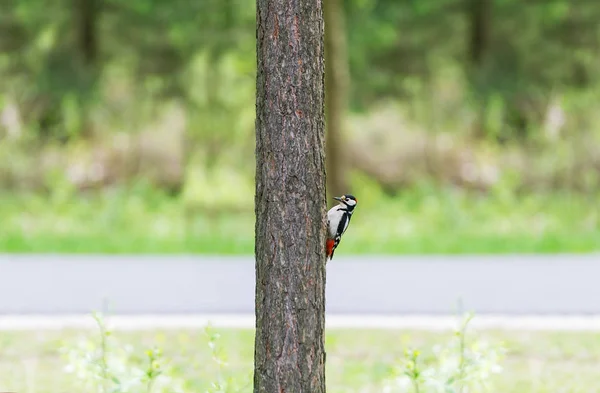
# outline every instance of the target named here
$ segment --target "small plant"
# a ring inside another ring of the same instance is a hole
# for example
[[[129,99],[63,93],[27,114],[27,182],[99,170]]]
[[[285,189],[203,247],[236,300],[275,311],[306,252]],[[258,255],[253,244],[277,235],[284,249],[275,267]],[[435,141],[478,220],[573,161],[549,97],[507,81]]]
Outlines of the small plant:
[[[492,345],[482,340],[475,340],[469,344],[467,337],[467,327],[472,318],[469,313],[455,332],[452,340],[444,346],[437,346],[433,348],[433,360],[427,363],[419,351],[411,349],[406,350],[404,356],[394,371],[394,376],[384,383],[383,392],[388,393],[465,393],[488,392],[491,386],[490,376],[502,370],[500,363],[505,353],[503,345]]]
[[[175,367],[170,367],[160,348],[155,347],[141,351],[128,344],[119,343],[113,333],[108,329],[102,316],[95,312],[93,316],[98,326],[99,336],[95,338],[85,337],[81,338],[72,345],[66,345],[60,349],[67,364],[65,368],[66,372],[75,375],[83,391],[94,393],[175,393],[184,392],[191,381],[182,376],[199,374],[201,370],[186,370],[190,373],[178,373]],[[251,379],[246,383],[233,377],[227,377],[225,374],[227,363],[225,354],[218,345],[221,336],[208,325],[204,330],[208,338],[208,345],[211,355],[212,365],[216,366],[216,370],[210,369],[210,382],[207,389],[203,391],[197,389],[192,391],[200,393],[232,393],[239,392],[251,385]],[[145,356],[138,356],[141,352]]]
[[[120,345],[106,325],[100,314],[94,312],[93,316],[97,323],[100,335],[96,340],[86,337],[79,340],[72,346],[64,346],[61,351],[67,363],[65,371],[75,375],[85,391],[103,393],[173,393],[182,392],[183,380],[173,377],[165,365],[165,360],[162,356],[162,351],[157,348],[145,350],[145,360],[141,362],[132,345]]]
[[[208,337],[209,342],[208,345],[211,351],[211,356],[213,363],[217,366],[216,375],[214,376],[209,388],[205,393],[228,393],[239,392],[243,390],[243,388],[237,384],[238,381],[231,377],[226,377],[224,372],[226,367],[228,364],[225,354],[218,345],[219,343],[220,335],[217,331],[216,333],[210,325],[205,328],[205,333]],[[251,380],[249,380],[245,387],[250,386]]]

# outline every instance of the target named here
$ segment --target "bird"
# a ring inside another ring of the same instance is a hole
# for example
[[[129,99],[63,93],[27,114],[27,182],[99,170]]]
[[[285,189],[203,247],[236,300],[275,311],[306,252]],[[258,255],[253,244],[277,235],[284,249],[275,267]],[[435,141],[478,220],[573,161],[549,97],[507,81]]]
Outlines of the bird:
[[[348,228],[352,215],[357,204],[357,200],[352,194],[346,194],[339,197],[332,198],[340,202],[327,212],[327,221],[326,258],[326,263],[332,259],[335,251],[341,240],[342,236]]]

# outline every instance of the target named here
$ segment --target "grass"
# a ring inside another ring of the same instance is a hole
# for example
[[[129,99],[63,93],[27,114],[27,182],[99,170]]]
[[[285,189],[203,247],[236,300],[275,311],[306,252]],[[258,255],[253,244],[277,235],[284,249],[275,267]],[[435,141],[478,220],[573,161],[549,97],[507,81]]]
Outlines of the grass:
[[[455,190],[424,187],[405,191],[395,197],[387,197],[365,180],[354,187],[359,203],[353,222],[338,250],[338,255],[362,254],[552,253],[567,252],[581,253],[600,250],[600,219],[595,196],[565,193],[517,195],[502,190],[484,195]],[[254,250],[254,227],[253,196],[248,192],[242,205],[231,203],[209,208],[147,189],[126,189],[84,196],[71,195],[43,197],[38,195],[0,195],[0,252],[69,253],[153,253],[252,254]],[[235,214],[227,214],[228,208],[235,208]]]
[[[187,391],[202,392],[231,391],[250,392],[253,355],[253,330],[233,330],[223,329],[218,331],[220,338],[216,338],[215,331],[208,335],[201,331],[145,331],[112,333],[119,341],[120,348],[144,368],[145,358],[151,359],[152,368],[170,377],[171,390],[176,392],[179,382]],[[597,366],[600,359],[600,333],[588,332],[532,332],[481,331],[466,333],[464,345],[471,347],[477,342],[504,342],[507,352],[502,362],[503,372],[490,375],[491,392],[531,393],[580,392],[600,392],[600,382],[597,377]],[[453,339],[453,332],[400,331],[384,330],[328,330],[326,340],[328,393],[365,392],[381,393],[385,384],[393,376],[408,348],[423,348],[421,368],[434,360],[433,349]],[[72,374],[64,372],[68,361],[64,355],[64,348],[80,348],[88,359],[94,347],[81,338],[92,337],[98,348],[100,340],[97,332],[69,331],[39,331],[35,332],[3,332],[0,338],[0,391],[13,391],[25,393],[84,392],[77,381],[77,375],[83,370],[71,361]],[[144,355],[143,348],[151,348],[156,345],[162,348],[162,352],[154,350]],[[211,383],[221,384],[221,390],[216,389]],[[226,359],[226,365],[219,362]]]

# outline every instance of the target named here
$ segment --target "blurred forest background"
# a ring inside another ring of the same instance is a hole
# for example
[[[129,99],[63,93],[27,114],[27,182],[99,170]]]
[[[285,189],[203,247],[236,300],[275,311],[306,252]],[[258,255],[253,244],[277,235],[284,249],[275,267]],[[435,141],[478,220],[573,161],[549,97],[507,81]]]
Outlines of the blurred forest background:
[[[600,181],[600,2],[587,0],[324,0],[326,32],[328,196],[352,191],[361,202],[353,225],[338,253],[509,252],[593,251],[600,245],[597,192]],[[4,0],[0,8],[0,250],[51,252],[176,252],[253,253],[254,219],[255,6],[254,0],[155,1],[75,0]]]

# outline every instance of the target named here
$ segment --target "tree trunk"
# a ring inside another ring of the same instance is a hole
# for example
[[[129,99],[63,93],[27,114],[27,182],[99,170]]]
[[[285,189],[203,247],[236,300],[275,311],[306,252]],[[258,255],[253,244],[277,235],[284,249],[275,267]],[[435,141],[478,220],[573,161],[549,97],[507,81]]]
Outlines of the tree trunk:
[[[90,137],[94,134],[93,125],[90,118],[90,98],[95,87],[99,69],[98,62],[99,43],[98,42],[98,24],[100,0],[74,0],[75,23],[76,27],[77,37],[78,54],[81,61],[80,70],[81,85],[86,87],[78,92],[79,96],[81,123],[80,135],[86,137]]]
[[[256,318],[254,392],[277,393],[325,393],[325,362],[324,339],[325,303],[325,226],[326,209],[324,141],[324,60],[322,0],[257,0],[256,166],[255,229],[256,282]]]
[[[475,93],[475,99],[477,103],[477,112],[473,132],[476,137],[485,137],[487,133],[485,122],[488,95],[485,89],[486,80],[487,76],[485,72],[485,59],[487,55],[489,45],[491,14],[491,7],[492,5],[490,0],[469,0],[468,5],[468,16],[470,23],[468,50],[469,63],[468,68],[469,77],[472,81],[472,87]]]
[[[98,0],[75,0],[75,9],[77,13],[78,39],[79,50],[86,65],[92,67],[95,63],[97,58],[98,50],[97,25]]]
[[[470,17],[471,21],[470,26],[470,53],[469,53],[471,64],[474,66],[481,66],[488,47],[489,35],[490,10],[491,6],[490,0],[470,0]]]
[[[344,154],[346,146],[343,139],[344,124],[346,117],[349,77],[346,37],[342,0],[325,0],[324,5],[325,24],[326,86],[326,113],[327,129],[326,134],[327,168],[328,194],[338,196],[349,192],[345,168],[346,158]]]

